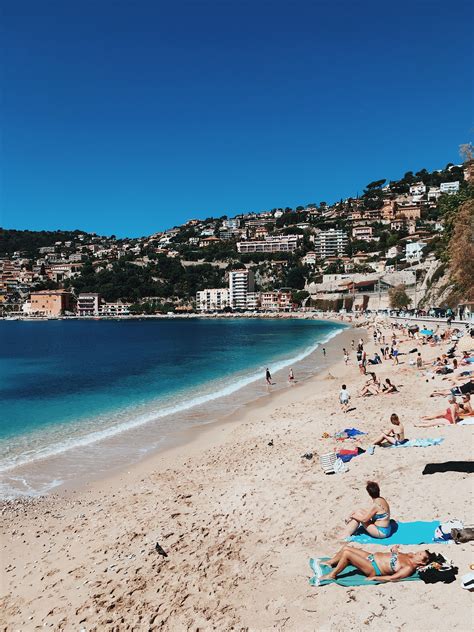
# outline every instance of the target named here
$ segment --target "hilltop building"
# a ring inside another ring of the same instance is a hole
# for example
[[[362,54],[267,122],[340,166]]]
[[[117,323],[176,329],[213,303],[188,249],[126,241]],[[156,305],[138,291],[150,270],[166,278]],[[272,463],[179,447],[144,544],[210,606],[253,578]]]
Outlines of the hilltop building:
[[[243,241],[237,243],[237,249],[239,253],[262,253],[285,252],[294,252],[298,247],[298,243],[301,238],[301,235],[283,235],[279,236],[271,236],[259,241]]]
[[[336,229],[331,229],[326,231],[322,231],[316,234],[314,238],[314,250],[318,259],[325,259],[332,256],[338,256],[344,254],[348,244],[348,236],[344,231]]]

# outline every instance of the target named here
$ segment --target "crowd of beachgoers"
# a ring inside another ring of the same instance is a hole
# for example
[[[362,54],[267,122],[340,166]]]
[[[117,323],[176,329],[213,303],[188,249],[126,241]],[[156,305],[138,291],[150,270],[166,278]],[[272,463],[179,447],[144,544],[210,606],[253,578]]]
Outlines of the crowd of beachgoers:
[[[472,366],[474,362],[474,333],[467,327],[429,329],[382,320],[361,319],[315,352],[315,361],[322,369],[310,380],[300,382],[297,368],[266,376],[269,395],[226,419],[186,435],[186,441],[129,469],[99,481],[34,500],[6,503],[2,509],[1,550],[4,565],[0,620],[4,629],[107,630],[136,629],[159,630],[343,630],[469,630],[472,624],[470,585],[472,502]],[[273,392],[273,381],[288,381],[289,388]]]

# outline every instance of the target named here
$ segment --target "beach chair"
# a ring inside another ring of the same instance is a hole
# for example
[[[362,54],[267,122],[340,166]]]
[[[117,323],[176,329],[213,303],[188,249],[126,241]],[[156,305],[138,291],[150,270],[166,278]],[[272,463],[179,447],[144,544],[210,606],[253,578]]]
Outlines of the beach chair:
[[[337,458],[336,453],[328,453],[320,456],[320,463],[323,470],[325,474],[334,474],[335,470],[334,468]]]

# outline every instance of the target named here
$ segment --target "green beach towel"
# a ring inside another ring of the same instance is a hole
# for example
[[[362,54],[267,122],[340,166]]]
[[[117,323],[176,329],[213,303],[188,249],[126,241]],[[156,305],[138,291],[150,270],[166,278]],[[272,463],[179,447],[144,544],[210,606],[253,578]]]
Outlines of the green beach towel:
[[[325,557],[323,558],[311,558],[309,563],[314,575],[309,579],[309,583],[314,586],[324,586],[330,584],[337,584],[346,587],[362,586],[375,585],[379,585],[387,582],[369,581],[365,575],[359,570],[353,566],[349,565],[343,572],[339,574],[336,580],[325,580],[319,583],[318,574],[318,562],[323,574],[329,573],[332,570],[330,566],[323,563],[330,558]],[[413,581],[421,579],[417,571],[416,573],[399,581]]]

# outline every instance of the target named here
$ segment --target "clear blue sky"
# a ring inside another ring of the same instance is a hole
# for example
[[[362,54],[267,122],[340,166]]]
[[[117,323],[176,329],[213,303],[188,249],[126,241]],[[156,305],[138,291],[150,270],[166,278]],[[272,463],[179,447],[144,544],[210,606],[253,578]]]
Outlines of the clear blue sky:
[[[367,182],[380,178],[395,179],[408,170],[440,168],[449,162],[459,163],[458,145],[473,139],[473,12],[471,0],[384,3],[376,2],[220,1],[84,0],[78,1],[18,0],[3,3],[1,42],[3,56],[1,115],[3,142],[1,160],[0,225],[10,228],[51,229],[74,228],[121,236],[144,235],[191,219],[339,199],[359,192]]]

